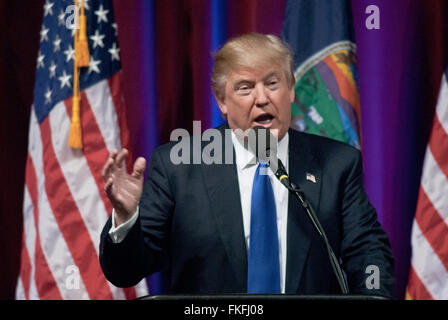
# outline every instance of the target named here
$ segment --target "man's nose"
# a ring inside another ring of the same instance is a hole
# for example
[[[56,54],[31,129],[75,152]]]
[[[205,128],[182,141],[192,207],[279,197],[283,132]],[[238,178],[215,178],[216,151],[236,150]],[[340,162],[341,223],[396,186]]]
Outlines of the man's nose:
[[[263,85],[260,85],[256,86],[254,91],[253,92],[254,96],[255,104],[260,107],[267,105],[269,102],[269,97],[267,91],[266,93],[266,89]]]

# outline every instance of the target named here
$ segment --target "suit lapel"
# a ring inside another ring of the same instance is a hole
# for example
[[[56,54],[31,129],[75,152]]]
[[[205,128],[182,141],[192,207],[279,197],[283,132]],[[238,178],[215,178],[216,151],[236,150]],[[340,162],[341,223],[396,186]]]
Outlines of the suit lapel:
[[[299,283],[302,276],[303,269],[307,259],[312,239],[316,237],[317,234],[303,209],[297,199],[290,193],[288,201],[287,252],[286,284],[285,293],[296,293],[299,287]],[[300,187],[303,191],[306,197],[317,213],[319,209],[319,204],[322,176],[321,170],[313,159],[312,151],[306,139],[302,139],[302,134],[289,129],[289,174],[291,181]]]
[[[213,214],[219,230],[219,235],[222,240],[237,280],[237,284],[242,292],[245,292],[247,284],[247,253],[244,232],[241,203],[234,151],[233,152],[233,164],[201,165],[201,167],[204,177],[205,184],[209,197]],[[229,127],[226,125],[218,128],[221,132],[223,138],[224,136],[224,130]],[[223,143],[223,156],[225,153],[225,143]]]

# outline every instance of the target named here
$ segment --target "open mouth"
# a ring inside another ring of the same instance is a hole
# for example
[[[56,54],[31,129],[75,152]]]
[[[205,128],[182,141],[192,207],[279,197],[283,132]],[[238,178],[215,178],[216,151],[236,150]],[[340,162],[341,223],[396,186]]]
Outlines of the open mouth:
[[[265,124],[263,125],[269,124],[271,123],[274,118],[275,117],[267,113],[260,115],[257,117],[256,117],[254,121],[259,124]]]

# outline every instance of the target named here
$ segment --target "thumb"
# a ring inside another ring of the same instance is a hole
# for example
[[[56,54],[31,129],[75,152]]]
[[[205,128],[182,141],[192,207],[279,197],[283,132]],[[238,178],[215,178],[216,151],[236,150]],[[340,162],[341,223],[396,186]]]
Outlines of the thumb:
[[[133,168],[132,176],[138,179],[142,178],[143,176],[144,171],[146,167],[146,162],[145,158],[141,157],[139,157],[135,162]]]

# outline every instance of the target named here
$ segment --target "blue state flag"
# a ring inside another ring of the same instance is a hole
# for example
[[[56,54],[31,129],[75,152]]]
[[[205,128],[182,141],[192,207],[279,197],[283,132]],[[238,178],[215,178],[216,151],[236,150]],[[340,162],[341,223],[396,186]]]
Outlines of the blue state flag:
[[[285,16],[282,29],[282,37],[294,51],[295,97],[291,110],[292,114],[291,127],[298,130],[329,137],[352,145],[360,149],[360,106],[359,102],[356,51],[350,1],[306,0],[289,0],[286,5]]]

